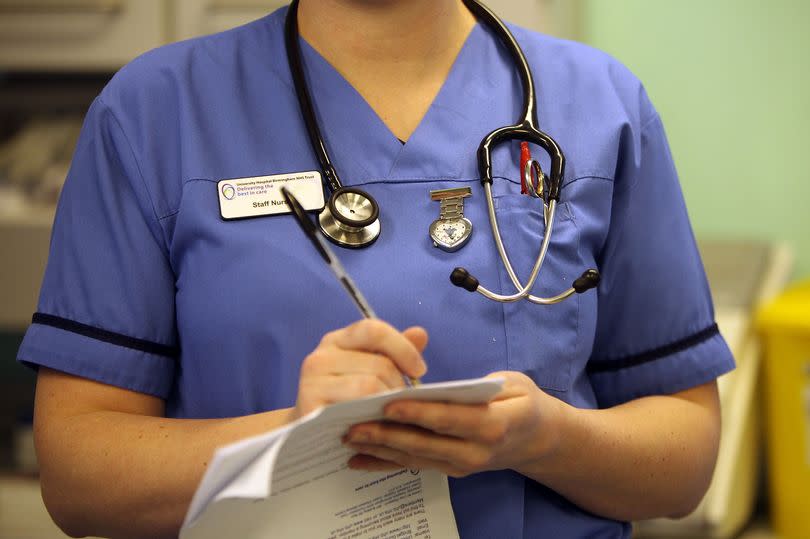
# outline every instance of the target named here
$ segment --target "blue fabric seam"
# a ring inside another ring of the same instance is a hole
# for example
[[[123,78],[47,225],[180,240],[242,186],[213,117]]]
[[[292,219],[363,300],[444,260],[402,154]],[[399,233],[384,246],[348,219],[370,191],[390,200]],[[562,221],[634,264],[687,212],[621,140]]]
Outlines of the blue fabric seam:
[[[176,215],[180,213],[180,206],[182,202],[183,197],[181,195],[179,204],[177,208],[157,218],[160,221],[162,221]],[[199,181],[199,182],[218,183],[218,181],[205,178],[192,178],[184,181],[181,187],[181,191],[184,189],[186,184]]]
[[[646,131],[649,127],[649,126],[658,121],[659,122],[661,121],[660,116],[657,111],[654,111],[654,114],[646,121],[641,125],[640,129],[642,133]]]
[[[480,178],[462,178],[455,176],[427,176],[423,177],[410,179],[390,178],[374,178],[365,180],[352,185],[360,185],[383,184],[387,183],[394,184],[406,184],[427,183],[433,181],[446,181],[458,183],[480,183]],[[613,178],[595,175],[583,175],[572,179],[563,185],[564,187],[580,180],[587,179],[592,179],[613,182]],[[190,178],[183,181],[183,186],[192,182],[201,182],[218,183],[219,180],[213,180],[209,178]],[[503,176],[493,176],[493,180],[498,179],[519,185],[519,181]],[[163,217],[169,216],[177,212],[175,210],[164,215]]]
[[[456,177],[440,176],[428,177],[410,180],[401,180],[388,178],[376,179],[372,179],[354,184],[359,186],[383,184],[400,184],[405,185],[423,183],[428,183],[432,181],[443,181],[457,183],[480,183],[479,178],[465,179]],[[612,182],[614,179],[592,175],[586,175],[574,179],[563,185],[564,187],[582,179],[594,179]],[[218,183],[218,180],[214,180],[207,178],[189,178],[182,183],[182,189],[189,183],[196,182]],[[157,216],[157,221],[162,221],[180,213],[180,207],[177,208],[161,216]],[[493,180],[496,179],[506,181],[517,185],[520,183],[512,179],[502,176],[493,176]],[[573,220],[573,215],[570,209],[567,205],[563,205],[566,209],[566,214]],[[496,199],[500,197],[495,196]]]
[[[637,175],[629,185],[617,184],[615,177],[611,180],[614,184],[611,206],[613,209],[617,197],[621,195],[630,196],[630,193],[640,181]],[[640,154],[644,156],[643,145],[644,145],[643,136],[644,132],[656,121],[660,122],[660,117],[655,109],[652,117],[642,124],[641,129]],[[609,239],[609,234],[605,234],[603,242],[596,251],[596,261],[604,260],[605,252]],[[623,215],[621,223],[617,226],[619,227],[614,234],[616,238],[623,234],[626,223],[626,215]],[[606,226],[609,231],[613,225],[614,213],[611,208],[610,219]],[[576,179],[568,183],[567,186],[578,180]],[[601,179],[608,179],[606,178],[597,177]]]
[[[581,253],[581,230],[569,205],[564,203],[564,205],[570,221],[576,231],[576,240],[577,238],[576,251],[578,260],[585,268],[584,260]],[[576,328],[575,343],[579,344],[582,342],[581,337],[581,294],[575,294],[576,306]],[[569,387],[565,389],[566,393],[570,387],[572,376],[571,377],[572,362],[569,361],[567,366],[568,370]]]
[[[160,221],[167,219],[176,215],[180,212],[180,211],[179,207],[178,209],[172,211],[167,214],[160,217],[157,219]]]
[[[104,370],[96,369],[91,372],[76,368],[76,364],[69,365],[59,360],[55,361],[46,359],[55,357],[50,349],[29,344],[28,349],[32,356],[21,352],[16,360],[31,368],[45,367],[51,369],[130,390],[155,396],[164,400],[168,398],[169,388],[163,383],[154,381],[150,382],[142,381],[135,383],[127,382],[117,379],[113,382],[110,376]],[[41,355],[43,359],[35,359],[32,354]],[[166,361],[170,361],[167,357],[157,356]]]
[[[138,172],[139,178],[141,181],[148,197],[155,219],[159,221],[158,213],[155,205],[154,198],[145,179],[140,163],[134,151],[130,140],[123,128],[113,109],[107,104],[102,95],[99,95],[97,99],[102,103],[115,123],[125,142]]]
[[[660,385],[654,388],[630,387],[624,382],[612,382],[611,394],[609,399],[600,398],[599,403],[600,408],[611,407],[626,402],[654,395],[670,395],[696,387],[715,380],[720,376],[729,372],[734,368],[733,363],[722,362],[711,364],[707,369],[692,372],[698,375],[692,378],[679,378],[675,383],[669,382],[664,386]],[[611,373],[589,373],[590,376],[598,376]],[[706,341],[700,345],[706,344],[712,341]]]
[[[588,179],[598,180],[605,181],[612,183],[616,180],[612,178],[595,175],[584,175],[572,179],[569,181],[562,184],[561,189],[581,180]]]
[[[160,250],[168,266],[172,267],[169,255],[169,247],[166,235],[166,231],[162,226],[161,219],[159,216],[155,202],[155,198],[151,192],[142,170],[140,163],[129,139],[120,121],[117,117],[113,109],[107,103],[100,94],[97,99],[105,108],[116,125],[125,142],[144,188],[157,225],[162,234],[159,240],[156,236],[155,241],[162,244]]]

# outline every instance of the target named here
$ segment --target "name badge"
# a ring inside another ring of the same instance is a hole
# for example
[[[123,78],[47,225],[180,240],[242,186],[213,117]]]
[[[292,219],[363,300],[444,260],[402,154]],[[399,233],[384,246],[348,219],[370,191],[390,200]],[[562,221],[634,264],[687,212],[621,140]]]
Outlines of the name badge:
[[[285,185],[294,195],[306,211],[321,211],[325,204],[321,174],[317,171],[309,171],[267,176],[221,180],[217,183],[217,187],[221,217],[226,220],[292,213],[279,189]]]

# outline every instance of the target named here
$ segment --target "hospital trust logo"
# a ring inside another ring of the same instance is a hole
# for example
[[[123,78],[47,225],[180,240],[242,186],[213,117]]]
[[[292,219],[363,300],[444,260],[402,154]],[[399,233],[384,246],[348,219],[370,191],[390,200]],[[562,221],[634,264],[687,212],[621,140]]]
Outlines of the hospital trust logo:
[[[235,188],[230,184],[224,184],[221,188],[222,195],[228,200],[232,200],[235,196],[236,192]]]

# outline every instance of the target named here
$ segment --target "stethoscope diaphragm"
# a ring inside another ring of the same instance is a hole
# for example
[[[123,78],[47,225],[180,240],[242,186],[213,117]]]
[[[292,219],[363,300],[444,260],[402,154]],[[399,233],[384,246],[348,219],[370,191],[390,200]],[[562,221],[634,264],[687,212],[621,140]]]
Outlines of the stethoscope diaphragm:
[[[381,228],[379,218],[379,207],[375,199],[363,190],[352,187],[341,187],[332,193],[325,208],[319,215],[318,220],[321,229],[330,240],[339,245],[349,248],[360,248],[370,245],[378,238]]]

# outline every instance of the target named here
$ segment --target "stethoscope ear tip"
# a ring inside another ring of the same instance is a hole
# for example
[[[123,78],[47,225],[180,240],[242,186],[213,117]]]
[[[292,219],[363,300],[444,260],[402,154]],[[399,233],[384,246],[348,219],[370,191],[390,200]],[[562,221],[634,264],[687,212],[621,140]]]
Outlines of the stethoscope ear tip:
[[[465,289],[470,292],[476,292],[479,286],[478,280],[474,277],[464,268],[460,267],[456,267],[452,272],[450,276],[450,280],[454,285]]]
[[[595,269],[588,269],[578,278],[573,282],[572,287],[576,293],[582,293],[593,288],[597,287],[601,279],[600,273]]]

